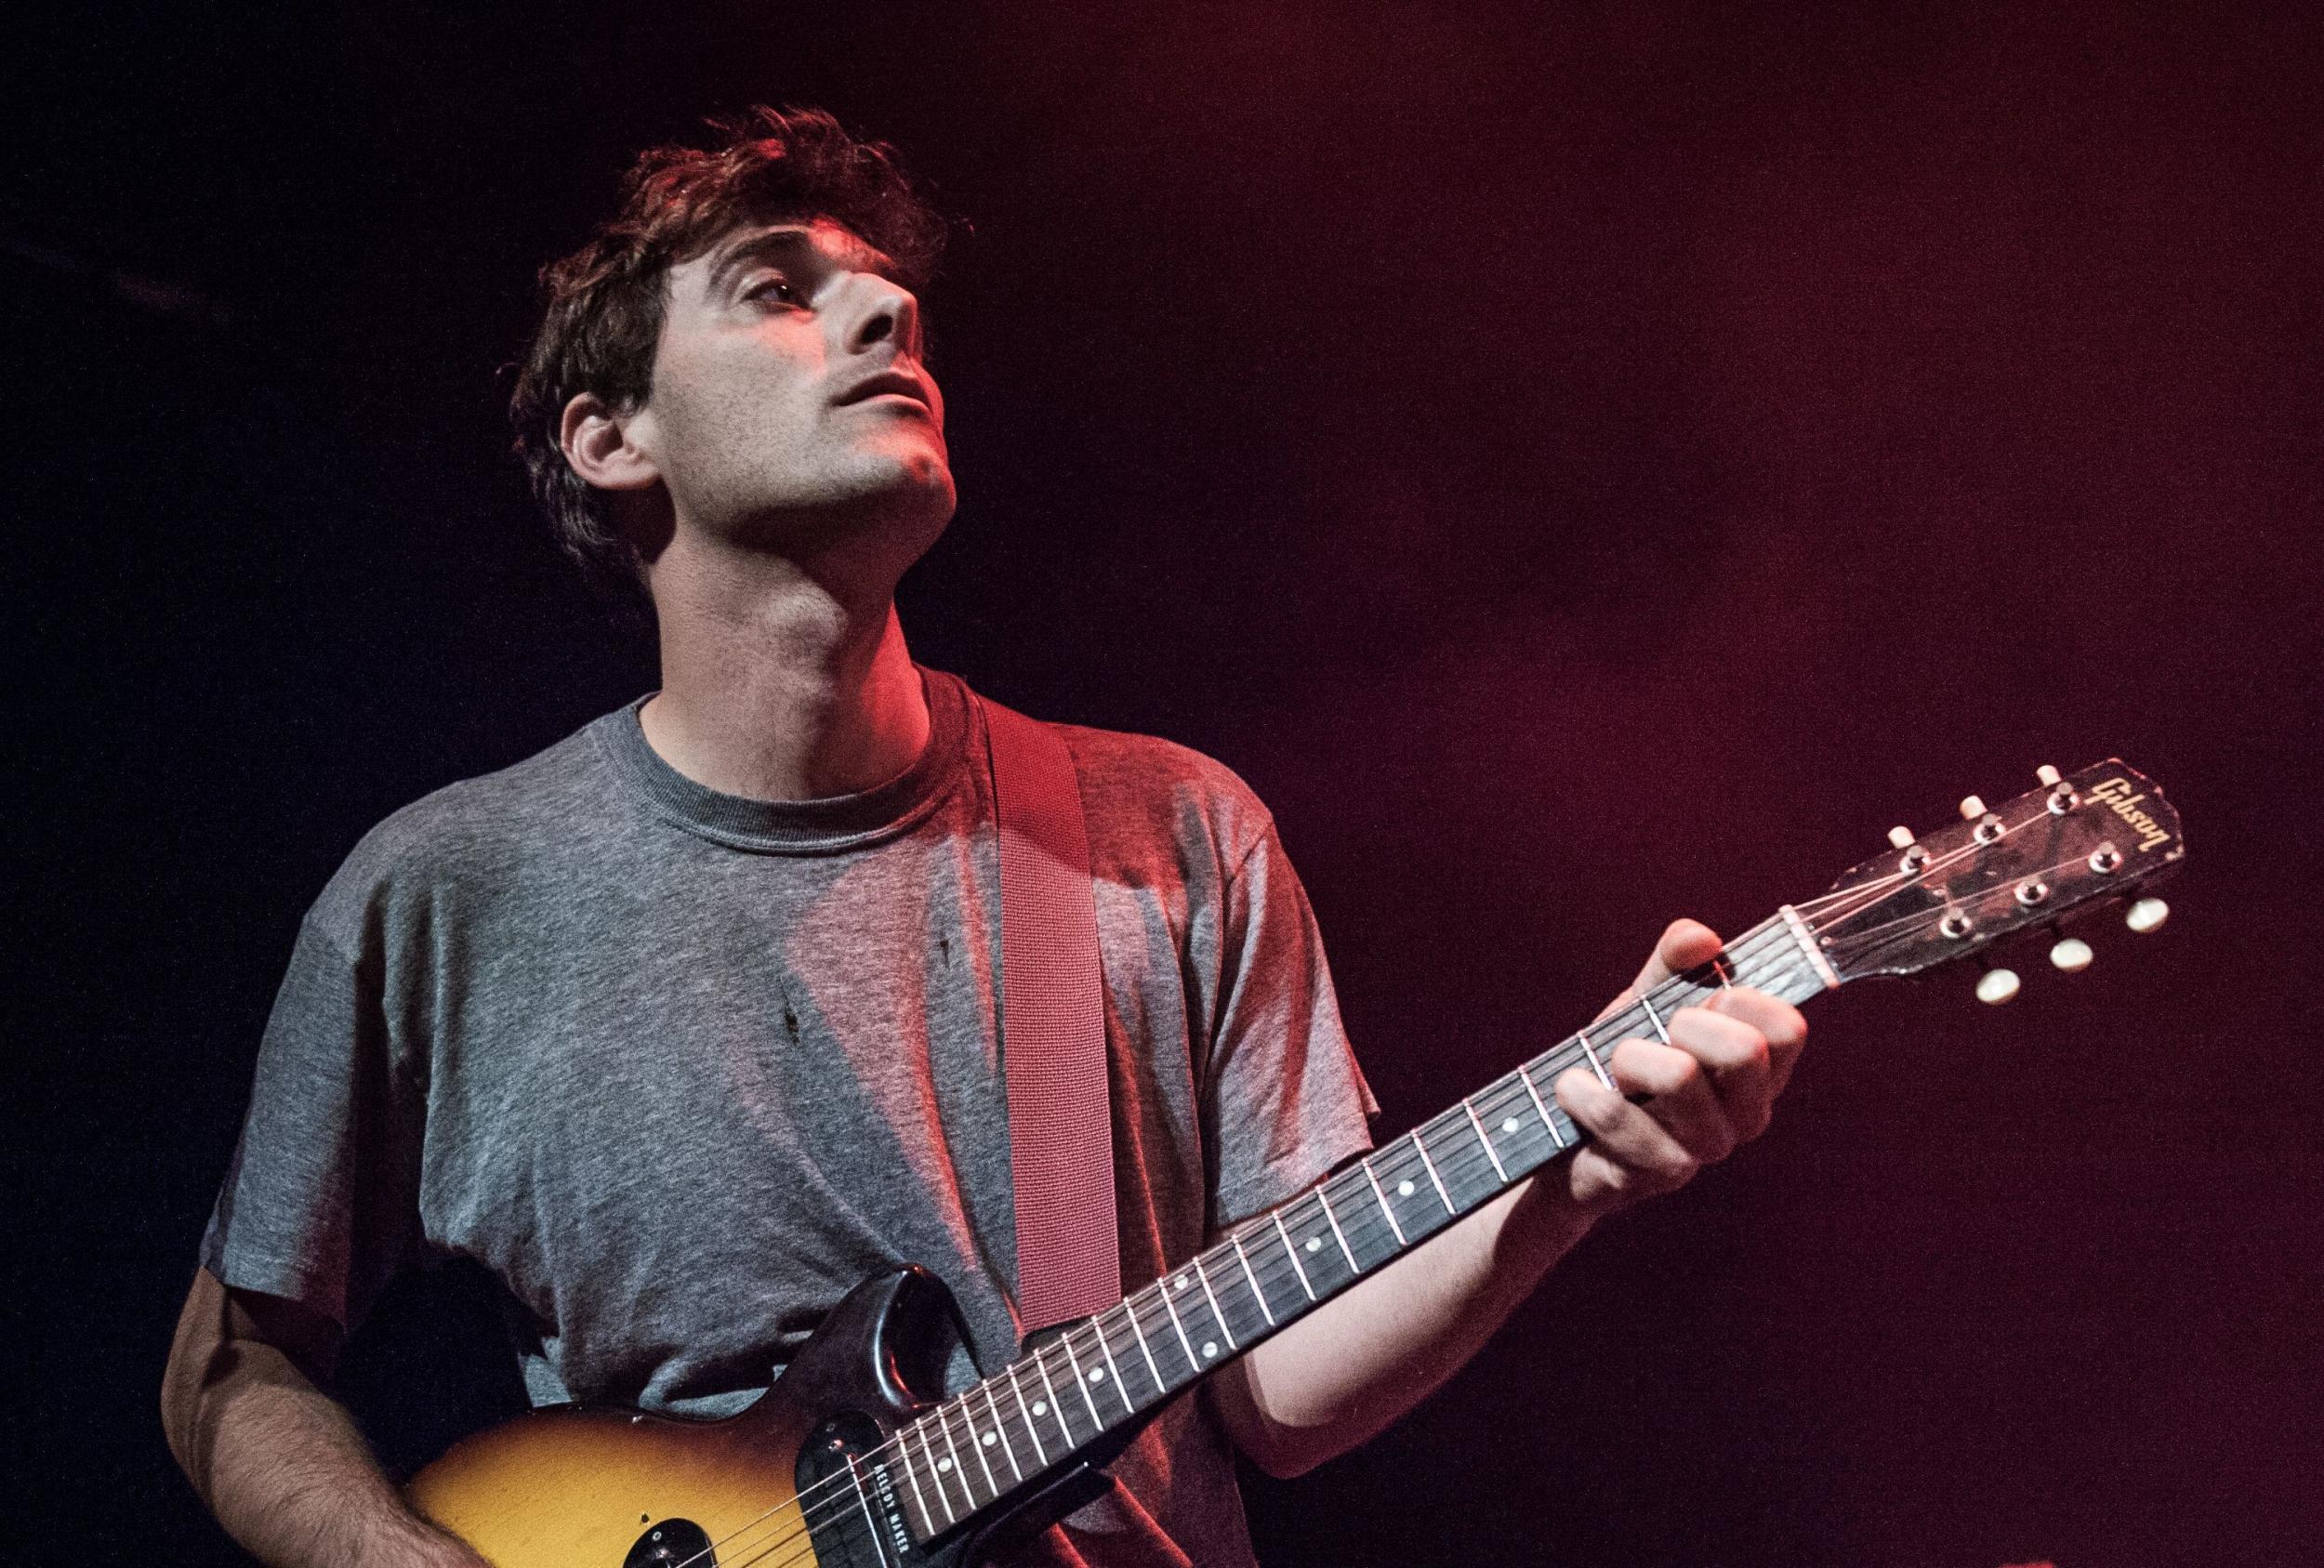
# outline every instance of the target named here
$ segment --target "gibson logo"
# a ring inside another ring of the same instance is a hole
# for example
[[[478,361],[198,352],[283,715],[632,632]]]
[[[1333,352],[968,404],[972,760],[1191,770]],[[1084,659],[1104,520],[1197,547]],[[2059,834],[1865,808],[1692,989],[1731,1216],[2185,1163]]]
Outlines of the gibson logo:
[[[2141,837],[2140,850],[2145,852],[2169,841],[2171,836],[2150,814],[2137,809],[2137,803],[2145,798],[2144,792],[2133,794],[2128,781],[2118,776],[2096,786],[2089,797],[2093,802],[2105,805]]]

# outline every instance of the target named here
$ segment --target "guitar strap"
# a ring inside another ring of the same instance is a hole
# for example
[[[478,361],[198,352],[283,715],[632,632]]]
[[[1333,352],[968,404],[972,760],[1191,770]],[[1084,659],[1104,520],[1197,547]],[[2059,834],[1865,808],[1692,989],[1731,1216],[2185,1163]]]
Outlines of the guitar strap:
[[[996,797],[1001,888],[1002,991],[1000,1018],[1016,1215],[1018,1296],[1023,1335],[1092,1314],[1119,1300],[1121,1288],[1102,977],[1086,820],[1075,765],[1062,738],[1044,725],[980,696]]]

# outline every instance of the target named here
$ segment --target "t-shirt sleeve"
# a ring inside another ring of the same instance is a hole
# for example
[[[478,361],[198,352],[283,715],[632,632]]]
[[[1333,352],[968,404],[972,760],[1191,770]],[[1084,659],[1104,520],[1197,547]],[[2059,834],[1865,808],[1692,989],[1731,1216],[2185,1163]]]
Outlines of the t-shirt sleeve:
[[[1208,1142],[1215,1156],[1210,1229],[1222,1231],[1294,1197],[1340,1163],[1371,1147],[1367,1120],[1379,1112],[1346,1037],[1314,912],[1271,823],[1228,881],[1221,934],[1222,985],[1203,1089]]]
[[[302,926],[261,1043],[249,1113],[202,1243],[200,1260],[223,1285],[296,1300],[351,1330],[384,1285],[416,1254],[418,1230],[416,1176],[422,1090],[393,1059],[376,970],[346,953],[312,914]]]

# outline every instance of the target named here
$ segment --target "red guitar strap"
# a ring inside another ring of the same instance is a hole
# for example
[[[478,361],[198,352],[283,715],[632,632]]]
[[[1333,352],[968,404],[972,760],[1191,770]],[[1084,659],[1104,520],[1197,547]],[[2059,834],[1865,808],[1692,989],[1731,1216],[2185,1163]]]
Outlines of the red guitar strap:
[[[1050,728],[989,700],[978,699],[985,722],[998,825],[1002,962],[1001,1029],[1015,1194],[1019,1307],[1024,1334],[1096,1313],[1120,1300],[1121,1289],[1102,974],[1086,821],[1075,766],[1063,741]]]

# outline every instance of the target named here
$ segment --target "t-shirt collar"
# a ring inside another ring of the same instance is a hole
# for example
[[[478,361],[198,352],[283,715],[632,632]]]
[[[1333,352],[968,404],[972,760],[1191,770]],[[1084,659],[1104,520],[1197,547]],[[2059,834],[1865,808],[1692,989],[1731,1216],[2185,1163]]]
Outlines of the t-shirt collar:
[[[591,727],[601,750],[620,778],[661,818],[699,836],[744,850],[781,853],[829,853],[868,845],[903,833],[923,818],[960,778],[971,734],[971,705],[966,688],[956,677],[922,667],[920,673],[931,718],[931,735],[919,757],[899,775],[860,793],[805,800],[772,801],[728,794],[690,780],[659,756],[644,734],[640,715],[652,692],[600,719]]]

